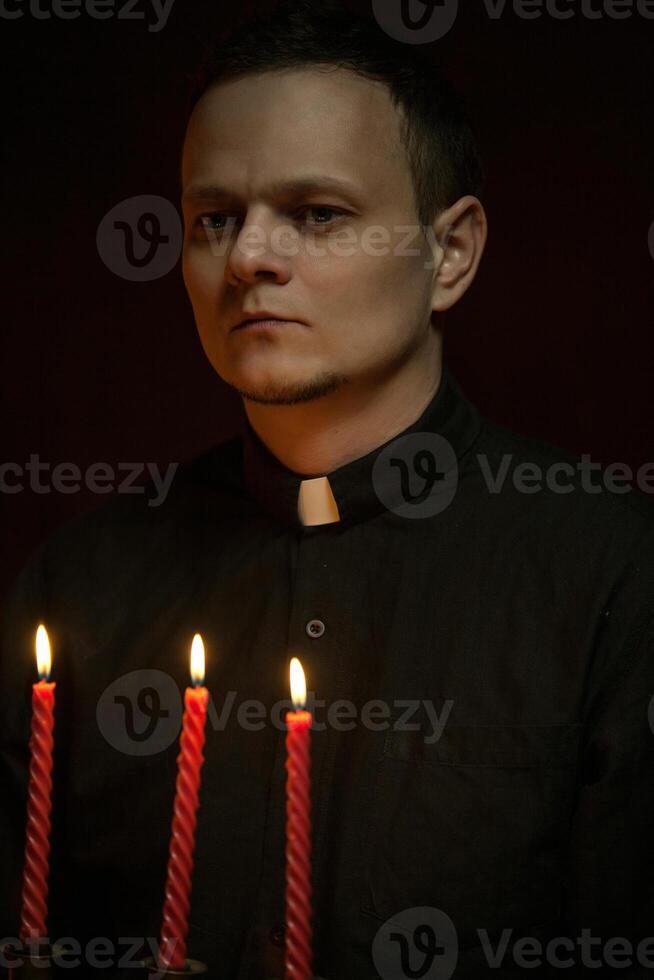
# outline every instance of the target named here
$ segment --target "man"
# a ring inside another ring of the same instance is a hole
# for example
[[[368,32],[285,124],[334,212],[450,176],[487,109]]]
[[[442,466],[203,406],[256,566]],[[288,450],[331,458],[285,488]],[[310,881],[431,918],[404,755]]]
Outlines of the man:
[[[128,496],[69,525],[42,548],[20,579],[3,615],[3,783],[13,794],[2,806],[10,848],[4,853],[2,928],[16,931],[28,741],[31,630],[41,619],[48,624],[57,656],[58,754],[53,815],[51,937],[158,936],[175,772],[176,743],[148,753],[107,723],[108,695],[133,670],[161,671],[186,685],[188,649],[195,630],[207,645],[207,682],[215,706],[208,723],[189,935],[189,955],[208,963],[211,977],[282,977],[284,944],[285,751],[279,702],[288,697],[288,659],[299,655],[309,682],[316,722],[312,735],[314,973],[329,980],[539,974],[642,976],[653,961],[654,742],[647,709],[654,690],[654,512],[646,498],[612,494],[589,482],[576,457],[526,439],[482,419],[443,363],[441,315],[465,293],[474,278],[487,237],[479,191],[481,169],[466,119],[453,95],[410,46],[395,46],[375,24],[300,3],[244,28],[208,68],[189,119],[183,154],[184,278],[205,352],[219,375],[243,396],[243,433],[180,470],[166,502],[159,509]],[[162,675],[150,675],[140,718],[158,723],[168,693]]]

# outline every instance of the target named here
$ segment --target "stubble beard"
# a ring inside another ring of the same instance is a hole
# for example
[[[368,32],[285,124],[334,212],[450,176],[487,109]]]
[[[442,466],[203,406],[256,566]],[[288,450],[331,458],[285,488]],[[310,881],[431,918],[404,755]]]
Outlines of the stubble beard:
[[[271,405],[292,405],[316,400],[334,392],[341,388],[347,381],[346,376],[328,372],[316,376],[308,381],[285,384],[281,382],[270,382],[254,390],[233,386],[242,398],[255,403]]]

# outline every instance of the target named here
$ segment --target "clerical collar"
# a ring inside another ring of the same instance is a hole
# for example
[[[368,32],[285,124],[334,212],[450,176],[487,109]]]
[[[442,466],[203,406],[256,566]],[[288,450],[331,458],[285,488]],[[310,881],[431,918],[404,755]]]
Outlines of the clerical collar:
[[[248,491],[263,509],[285,525],[298,528],[352,524],[389,508],[389,495],[396,491],[387,487],[380,496],[379,481],[373,480],[373,468],[380,454],[403,437],[419,433],[435,433],[448,441],[458,461],[468,449],[480,429],[480,416],[474,405],[465,397],[448,368],[444,364],[439,386],[431,401],[417,420],[390,440],[364,456],[349,462],[328,474],[302,475],[290,470],[275,457],[260,439],[243,411],[243,458],[245,483]],[[398,496],[401,491],[397,480]]]

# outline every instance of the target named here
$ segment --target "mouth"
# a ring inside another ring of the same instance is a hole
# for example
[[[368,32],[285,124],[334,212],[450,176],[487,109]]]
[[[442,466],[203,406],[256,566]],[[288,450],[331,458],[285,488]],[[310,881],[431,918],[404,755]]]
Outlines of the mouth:
[[[299,321],[289,320],[268,316],[263,316],[256,318],[248,318],[233,327],[232,332],[238,331],[257,332],[265,332],[278,329],[282,327],[296,325],[302,325]]]

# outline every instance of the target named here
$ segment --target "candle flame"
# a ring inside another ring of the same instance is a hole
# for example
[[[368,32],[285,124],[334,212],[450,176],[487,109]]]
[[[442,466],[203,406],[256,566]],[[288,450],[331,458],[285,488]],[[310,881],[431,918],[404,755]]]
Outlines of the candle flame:
[[[191,678],[193,686],[197,687],[202,685],[204,681],[205,671],[205,653],[203,641],[201,635],[196,633],[193,638],[191,650]]]
[[[37,668],[40,680],[48,680],[50,674],[52,657],[51,656],[51,649],[48,634],[44,625],[40,624],[36,632],[36,650]]]
[[[290,665],[290,675],[291,697],[295,710],[299,710],[304,708],[306,701],[306,684],[304,672],[301,663],[297,657],[292,657]]]

